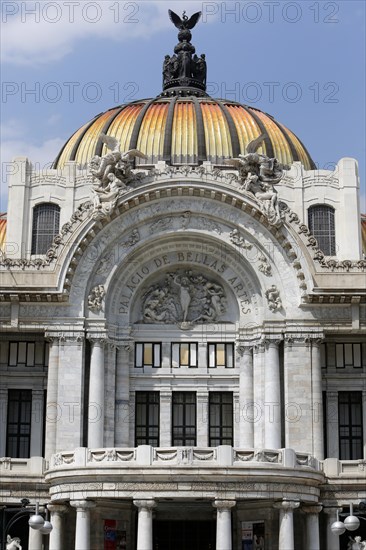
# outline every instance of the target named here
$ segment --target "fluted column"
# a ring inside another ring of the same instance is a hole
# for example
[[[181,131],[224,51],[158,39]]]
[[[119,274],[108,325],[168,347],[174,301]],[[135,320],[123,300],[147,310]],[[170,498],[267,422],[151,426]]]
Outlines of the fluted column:
[[[53,529],[49,536],[49,550],[63,550],[64,547],[63,542],[63,524],[62,517],[67,511],[67,506],[63,505],[53,504],[48,504],[47,507],[50,512],[51,516],[50,521],[53,527]]]
[[[85,550],[90,549],[90,510],[95,507],[95,503],[91,501],[82,500],[80,501],[70,501],[71,506],[76,507],[76,519],[75,542],[75,550]]]
[[[58,337],[52,336],[48,336],[48,341],[50,342],[49,349],[48,371],[47,384],[46,424],[45,449],[45,458],[48,459],[56,452],[56,430],[60,412],[60,408],[58,402],[58,382],[59,360],[59,341]]]
[[[240,355],[239,366],[240,364],[239,387],[239,406],[240,410],[239,419],[239,433],[240,439],[239,446],[245,448],[254,448],[254,399],[253,376],[253,351],[251,346],[240,345],[238,349]]]
[[[265,352],[265,404],[265,448],[273,449],[277,449],[281,448],[281,402],[280,379],[279,354],[279,341],[267,341]]]
[[[305,506],[301,509],[306,515],[306,548],[313,550],[320,550],[320,544],[319,521],[319,514],[322,509],[322,505],[315,505],[311,506]]]
[[[254,399],[253,415],[254,421],[254,448],[264,448],[264,429],[265,425],[264,418],[264,353],[264,345],[260,342],[253,346],[253,373],[254,385],[253,383]]]
[[[0,457],[6,457],[6,445],[7,425],[8,403],[8,389],[3,387],[0,391]]]
[[[168,446],[167,447],[171,446],[172,442],[172,393],[170,389],[162,388],[160,392],[160,447]]]
[[[235,506],[236,502],[231,500],[214,500],[213,505],[217,510],[216,535],[216,550],[232,550],[232,539],[231,516],[231,509]]]
[[[43,430],[44,397],[44,392],[43,388],[35,390],[34,388],[32,391],[32,425],[30,447],[30,456],[42,456]]]
[[[209,396],[207,391],[198,391],[197,394],[197,447],[208,447],[208,402]]]
[[[132,502],[138,509],[138,516],[137,539],[137,545],[136,550],[153,550],[153,510],[156,505],[155,500],[136,500]]]
[[[127,447],[134,444],[130,440],[130,419],[134,417],[133,412],[134,405],[130,401],[130,358],[132,350],[132,345],[130,341],[119,342],[117,349],[116,368],[115,399],[116,397],[115,420],[115,446]]]
[[[312,342],[312,397],[313,401],[312,405],[313,411],[313,455],[319,460],[324,460],[323,412],[322,385],[321,355],[320,351],[321,339],[314,339]]]
[[[293,511],[300,506],[300,502],[296,501],[292,501],[284,499],[282,502],[275,503],[274,507],[279,509],[279,539],[278,550],[295,550],[294,541]]]
[[[43,537],[42,533],[38,530],[32,529],[30,526],[29,529],[28,550],[43,550]]]
[[[339,550],[340,541],[340,537],[332,532],[331,527],[332,524],[337,521],[337,511],[340,508],[334,507],[329,507],[322,509],[326,515],[327,522],[326,533],[326,550]]]
[[[88,421],[88,448],[94,448],[103,447],[104,441],[104,389],[105,383],[104,360],[104,354],[105,338],[90,337],[91,345],[90,373],[89,388]]]

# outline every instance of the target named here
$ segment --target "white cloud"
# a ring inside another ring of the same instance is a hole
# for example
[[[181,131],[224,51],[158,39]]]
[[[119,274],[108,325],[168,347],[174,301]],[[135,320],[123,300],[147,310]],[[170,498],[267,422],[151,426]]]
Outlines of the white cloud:
[[[200,9],[201,3],[193,1],[181,2],[150,1],[128,2],[105,0],[97,2],[86,0],[67,2],[62,1],[52,2],[32,2],[28,0],[19,3],[11,2],[7,3],[18,12],[12,15],[3,14],[3,25],[1,43],[1,62],[23,65],[38,66],[56,62],[73,52],[79,41],[87,39],[103,39],[123,42],[136,38],[150,37],[170,25],[167,10],[171,8],[181,14],[184,9],[189,14]],[[30,12],[33,7],[35,14]]]

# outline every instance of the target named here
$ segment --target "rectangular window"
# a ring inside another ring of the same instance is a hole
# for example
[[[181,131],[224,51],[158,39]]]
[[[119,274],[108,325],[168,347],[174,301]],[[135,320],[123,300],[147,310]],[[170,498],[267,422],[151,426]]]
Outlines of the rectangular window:
[[[135,348],[135,367],[139,368],[144,367],[154,367],[156,368],[161,367],[161,343],[136,343]]]
[[[32,403],[32,390],[8,390],[8,403],[7,426],[6,456],[17,458],[29,458],[30,454],[31,421]]]
[[[193,368],[197,366],[197,343],[172,343],[171,348],[171,361],[172,367],[182,367],[184,366]]]
[[[215,447],[219,445],[229,445],[233,446],[233,394],[230,392],[210,392],[209,397],[209,447]]]
[[[9,357],[8,362],[9,366],[15,366],[19,365],[30,366],[34,366],[36,363],[36,346],[35,342],[10,342],[9,349]]]
[[[339,458],[342,460],[350,460],[361,459],[363,456],[363,437],[362,414],[362,392],[338,392],[339,438]]]
[[[150,445],[155,447],[159,447],[159,392],[136,392],[135,397],[135,446],[144,445]]]
[[[196,446],[196,392],[173,392],[172,397],[172,442],[173,446]]]
[[[234,347],[233,343],[208,343],[208,367],[211,368],[219,367],[234,368]]]
[[[360,343],[346,343],[348,344],[336,343],[336,367],[339,368],[351,367],[356,368],[362,368],[362,349]]]

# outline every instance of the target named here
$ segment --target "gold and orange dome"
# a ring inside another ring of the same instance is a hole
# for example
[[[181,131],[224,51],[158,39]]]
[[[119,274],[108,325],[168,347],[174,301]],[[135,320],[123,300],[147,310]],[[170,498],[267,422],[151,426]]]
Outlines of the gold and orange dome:
[[[106,146],[100,142],[99,137],[101,133],[118,138],[121,150],[138,149],[147,156],[147,160],[135,159],[138,165],[152,165],[161,160],[173,165],[198,165],[205,161],[210,161],[216,165],[225,165],[224,160],[245,153],[247,144],[262,134],[266,135],[264,141],[258,152],[277,159],[286,165],[299,160],[307,170],[315,169],[315,165],[305,147],[295,134],[268,114],[255,108],[224,99],[220,100],[207,96],[201,97],[189,93],[182,98],[177,93],[170,97],[159,96],[153,99],[144,99],[113,108],[99,115],[76,131],[65,144],[54,163],[53,168],[61,168],[69,161],[76,161],[78,165],[85,166],[95,154],[101,156],[107,153]]]

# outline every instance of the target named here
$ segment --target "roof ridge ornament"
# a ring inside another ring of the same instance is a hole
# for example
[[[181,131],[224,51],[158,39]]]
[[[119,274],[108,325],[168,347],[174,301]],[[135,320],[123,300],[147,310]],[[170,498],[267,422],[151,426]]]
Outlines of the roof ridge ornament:
[[[202,12],[197,12],[189,18],[184,11],[181,17],[171,10],[168,10],[170,19],[177,29],[179,29],[178,37],[179,43],[174,47],[174,56],[166,55],[163,64],[163,91],[162,96],[173,96],[177,95],[184,96],[190,95],[201,96],[206,96],[207,63],[206,65],[205,53],[197,56],[195,48],[191,43],[192,35],[190,31],[195,27],[201,16]]]

